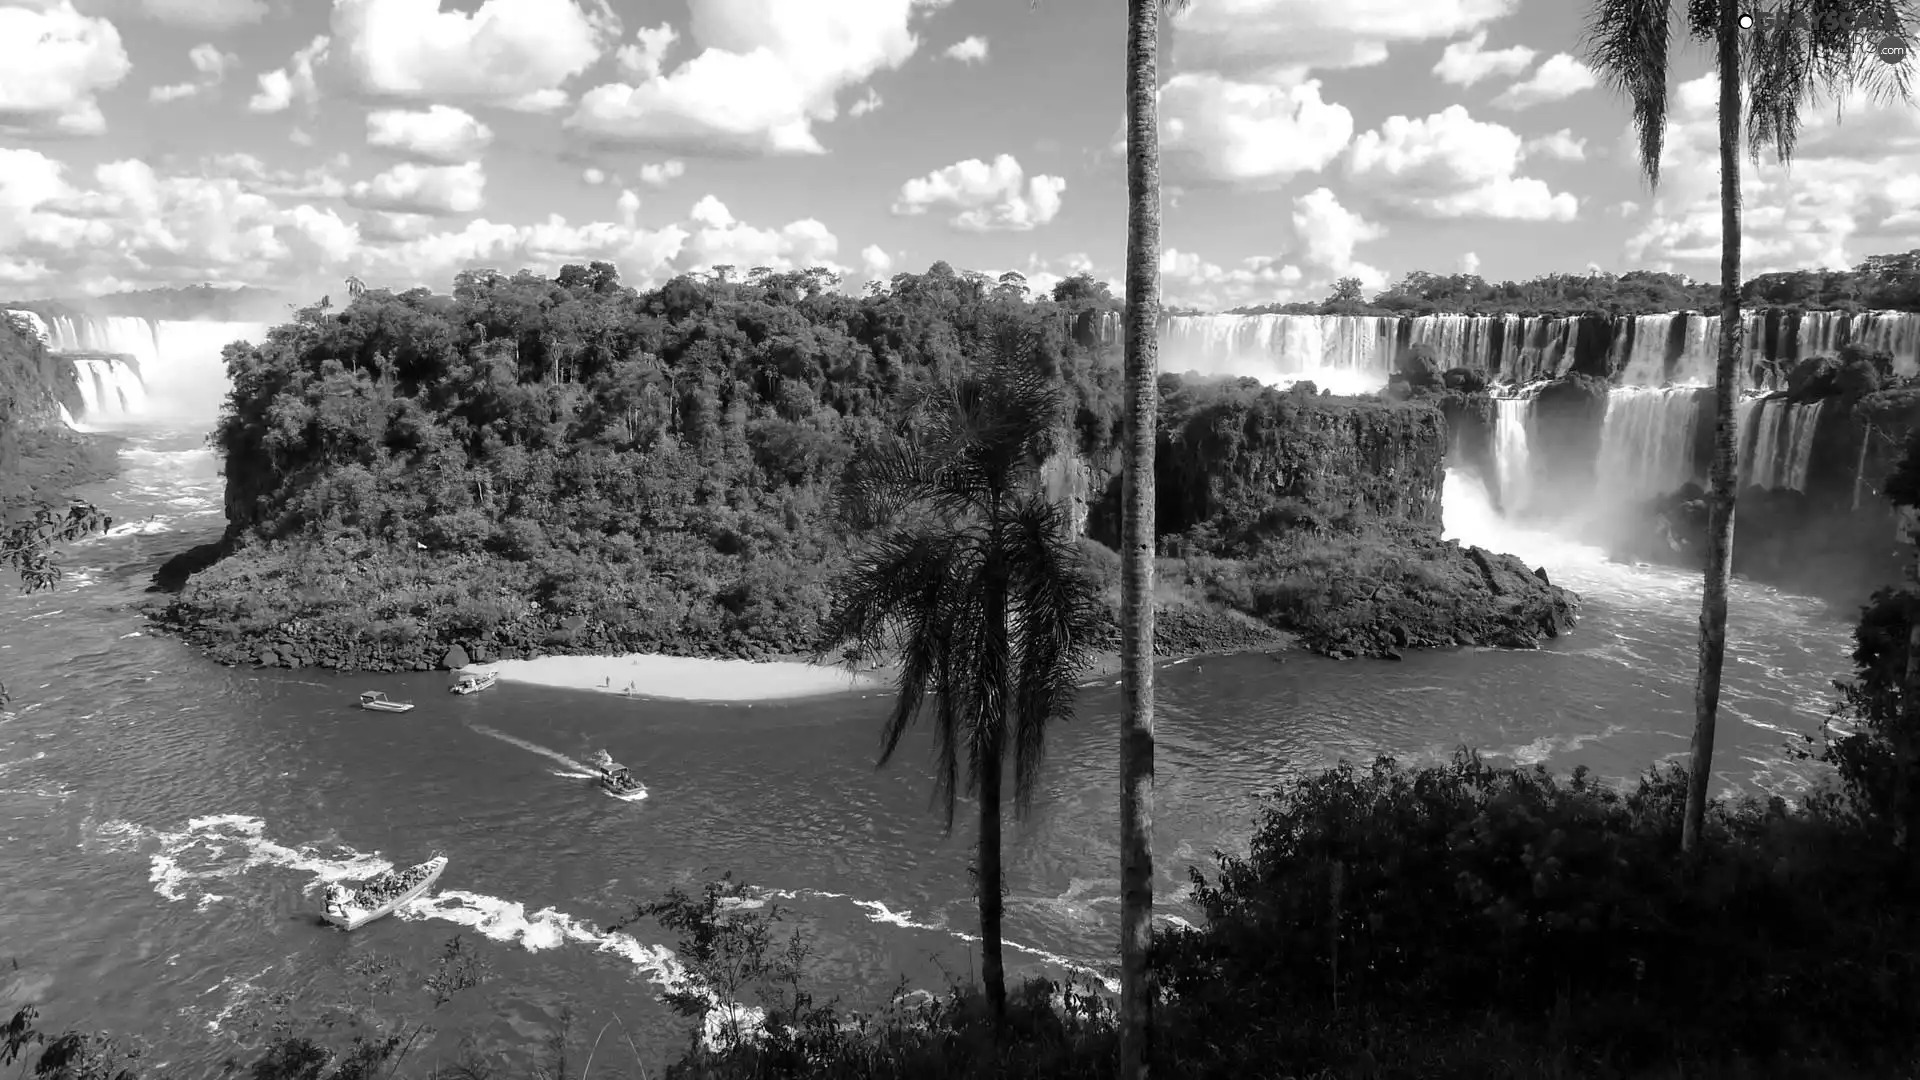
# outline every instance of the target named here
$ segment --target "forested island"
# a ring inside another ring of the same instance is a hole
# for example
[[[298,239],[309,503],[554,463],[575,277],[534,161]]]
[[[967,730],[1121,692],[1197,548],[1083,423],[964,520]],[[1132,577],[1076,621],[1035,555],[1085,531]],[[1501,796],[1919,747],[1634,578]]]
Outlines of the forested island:
[[[1119,363],[1095,331],[1115,301],[1084,275],[1035,299],[1015,275],[994,281],[937,264],[854,299],[824,270],[676,279],[645,292],[622,286],[612,265],[568,266],[555,277],[466,272],[451,293],[367,291],[345,306],[312,305],[259,341],[226,350],[233,391],[214,438],[226,472],[228,533],[218,548],[184,555],[161,574],[178,592],[152,608],[154,617],[227,662],[395,671],[439,666],[454,646],[476,661],[555,653],[643,652],[757,658],[807,654],[828,604],[826,585],[854,539],[831,513],[838,478],[875,438],[913,422],[900,403],[959,371],[995,337],[1019,337],[1028,363],[1063,385],[1071,404],[1044,470],[1051,491],[1070,505],[1087,564],[1117,606]],[[1439,493],[1449,441],[1442,389],[1395,398],[1334,399],[1304,385],[1283,392],[1246,380],[1196,380],[1162,375],[1159,517],[1166,593],[1157,646],[1163,655],[1278,646],[1294,639],[1330,656],[1393,656],[1402,648],[1478,644],[1530,647],[1572,625],[1578,600],[1510,556],[1441,542]]]

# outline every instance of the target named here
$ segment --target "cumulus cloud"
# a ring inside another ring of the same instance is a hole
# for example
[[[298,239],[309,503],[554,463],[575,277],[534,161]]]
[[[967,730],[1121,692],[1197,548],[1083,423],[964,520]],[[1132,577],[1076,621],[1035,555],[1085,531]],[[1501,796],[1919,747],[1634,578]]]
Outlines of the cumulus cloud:
[[[381,97],[501,105],[529,111],[548,111],[563,107],[568,100],[561,84],[598,61],[618,25],[602,0],[587,0],[587,8],[575,0],[484,0],[472,11],[442,10],[444,0],[335,0],[330,28],[339,48],[338,61],[365,93]]]
[[[474,266],[523,267],[551,275],[563,264],[603,259],[619,266],[626,281],[642,286],[718,263],[781,269],[832,264],[838,241],[822,223],[808,219],[769,229],[737,221],[717,199],[702,199],[683,220],[650,227],[636,223],[640,200],[627,192],[615,203],[622,220],[570,222],[557,214],[525,225],[476,219],[450,229],[433,216],[386,210],[364,212],[357,221],[314,201],[339,188],[321,175],[278,172],[246,154],[231,154],[162,171],[137,161],[111,161],[78,176],[63,163],[34,150],[0,147],[0,278],[35,294],[76,295],[169,284],[274,282],[320,289],[350,273],[377,287],[446,289],[457,271]]]
[[[137,0],[138,11],[154,20],[181,27],[211,32],[219,32],[259,22],[269,13],[265,0]]]
[[[1215,184],[1254,188],[1276,188],[1298,173],[1320,171],[1345,149],[1353,133],[1353,115],[1343,106],[1322,101],[1319,81],[1237,82],[1212,73],[1183,73],[1168,79],[1161,91],[1162,156],[1173,182],[1197,186]],[[1116,150],[1124,153],[1124,130]]]
[[[0,6],[0,135],[23,136],[41,135],[86,136],[102,134],[107,126],[95,95],[118,86],[132,68],[117,29],[109,19],[81,14],[69,0],[42,0],[38,6]]]
[[[272,113],[285,110],[296,100],[311,106],[319,100],[315,66],[330,56],[331,38],[321,35],[293,54],[288,66],[263,73],[257,78],[258,90],[248,101],[248,110],[255,113]]]
[[[1481,29],[1468,39],[1449,44],[1431,72],[1443,81],[1458,86],[1470,86],[1488,77],[1516,77],[1530,65],[1536,53],[1533,49],[1520,45],[1494,50],[1483,49],[1489,34]]]
[[[485,176],[480,163],[472,162],[460,165],[425,166],[403,161],[371,179],[354,184],[349,193],[349,201],[363,208],[403,213],[434,215],[457,215],[475,212],[484,204]]]
[[[1571,129],[1562,129],[1527,141],[1523,152],[1527,157],[1542,156],[1565,161],[1580,161],[1585,159],[1586,140],[1573,137]]]
[[[963,39],[948,47],[943,53],[945,57],[968,64],[983,63],[988,59],[989,45],[987,39],[981,36],[974,35]]]
[[[639,182],[651,187],[663,187],[685,174],[685,163],[676,159],[670,159],[663,162],[644,164],[639,171]]]
[[[1470,275],[1477,275],[1481,264],[1479,256],[1474,252],[1470,251],[1462,254],[1458,259],[1457,266],[1460,273]]]
[[[1356,138],[1348,162],[1348,172],[1359,187],[1404,210],[1435,218],[1485,218],[1539,221],[1566,221],[1574,219],[1579,204],[1571,193],[1555,193],[1541,180],[1515,175],[1523,155],[1520,136],[1500,124],[1473,120],[1464,107],[1456,105],[1421,119],[1392,115],[1378,128]]]
[[[1378,64],[1387,58],[1389,45],[1451,37],[1469,33],[1518,9],[1520,0],[1432,0],[1410,5],[1401,0],[1234,0],[1230,2],[1196,3],[1179,21],[1171,43],[1178,68],[1212,70],[1231,75],[1308,68],[1343,68]]]
[[[1515,83],[1493,99],[1494,106],[1515,110],[1520,110],[1545,103],[1564,99],[1598,84],[1597,76],[1592,70],[1569,54],[1561,53],[1548,58],[1528,79]]]
[[[186,98],[219,87],[229,69],[238,64],[238,58],[230,53],[224,53],[212,43],[202,43],[189,50],[189,62],[199,74],[199,80],[165,85],[157,85],[149,89],[149,102],[162,103]]]
[[[663,61],[668,49],[679,38],[676,30],[668,23],[653,27],[643,27],[636,31],[633,42],[620,47],[616,52],[617,63],[628,75],[643,80],[656,78],[660,75]]]
[[[893,266],[893,261],[887,252],[877,245],[869,245],[861,250],[862,270],[865,277],[870,280],[885,280]]]
[[[596,167],[589,167],[583,170],[582,178],[585,183],[594,186],[605,184],[609,179],[608,174],[603,170]]]
[[[1386,229],[1343,207],[1330,189],[1321,186],[1295,199],[1292,220],[1296,237],[1303,249],[1302,261],[1327,272],[1327,276],[1357,276],[1371,284],[1384,278],[1380,271],[1354,260],[1354,249],[1358,244],[1382,238],[1386,235]]]
[[[1192,252],[1169,247],[1162,252],[1160,268],[1164,301],[1168,306],[1209,310],[1220,310],[1256,303],[1298,299],[1305,276],[1300,268],[1266,256],[1249,257],[1230,267],[1214,263]]]
[[[881,96],[873,88],[869,87],[863,96],[852,103],[848,109],[848,116],[853,117],[863,116],[880,108],[883,103]]]
[[[1059,176],[1036,175],[1028,179],[1015,157],[1002,153],[990,163],[970,158],[903,183],[891,210],[898,216],[921,215],[936,207],[958,211],[949,223],[956,229],[973,232],[1024,231],[1049,222],[1059,213],[1065,180]]]
[[[1920,149],[1920,113],[1855,93],[1841,103],[1844,125],[1831,107],[1805,112],[1791,171],[1781,168],[1769,155],[1742,168],[1743,221],[1743,272],[1750,274],[1817,267],[1840,268],[1856,264],[1869,254],[1913,248],[1920,225]],[[1711,73],[1677,86],[1662,159],[1662,181],[1639,230],[1625,240],[1624,254],[1635,265],[1714,277],[1720,254],[1718,151],[1716,124],[1717,79]],[[1638,170],[1637,144],[1624,129],[1617,156],[1620,168]]]
[[[466,163],[481,155],[494,139],[493,131],[464,110],[444,105],[434,105],[423,111],[377,110],[366,116],[366,137],[369,145],[394,151],[424,162],[447,165]]]
[[[652,76],[598,86],[584,93],[565,125],[580,138],[596,144],[650,146],[688,155],[814,154],[824,152],[813,125],[837,119],[839,92],[862,84],[880,70],[899,68],[920,44],[910,25],[918,11],[930,6],[915,0],[842,0],[822,7],[779,0],[691,0],[690,34],[700,49],[677,67]]]

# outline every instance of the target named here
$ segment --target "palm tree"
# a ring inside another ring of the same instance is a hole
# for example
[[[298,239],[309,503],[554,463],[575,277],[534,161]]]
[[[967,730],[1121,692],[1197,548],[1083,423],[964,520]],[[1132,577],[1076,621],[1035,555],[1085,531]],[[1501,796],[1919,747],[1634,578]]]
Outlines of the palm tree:
[[[1908,97],[1907,63],[1883,64],[1873,47],[1890,29],[1909,39],[1916,20],[1906,0],[1781,0],[1749,29],[1741,27],[1742,10],[1730,0],[1688,0],[1688,33],[1696,42],[1713,42],[1719,82],[1718,112],[1723,243],[1721,266],[1720,342],[1715,374],[1715,440],[1709,476],[1709,533],[1701,613],[1688,798],[1682,837],[1683,851],[1695,850],[1704,819],[1726,643],[1727,597],[1734,524],[1736,448],[1735,405],[1737,366],[1742,341],[1740,151],[1743,89],[1746,100],[1746,128],[1755,162],[1764,147],[1772,147],[1782,165],[1792,161],[1802,106],[1823,93],[1838,96],[1859,86],[1902,101]],[[1668,106],[1668,70],[1675,0],[1594,0],[1587,32],[1587,50],[1594,66],[1632,105],[1641,163],[1650,187],[1657,190]]]
[[[1153,657],[1154,653],[1155,457],[1158,399],[1157,342],[1161,248],[1157,108],[1159,19],[1185,11],[1191,0],[1129,0],[1126,91],[1127,121],[1128,232],[1125,275],[1126,307],[1123,351],[1126,462],[1124,468],[1122,518],[1122,681],[1124,708],[1120,741],[1121,944],[1120,1080],[1144,1080],[1150,1069],[1153,1007],[1157,997],[1148,960],[1153,924],[1152,826],[1155,766]]]
[[[834,603],[821,635],[820,657],[836,653],[854,668],[886,651],[899,658],[898,697],[882,732],[879,766],[887,764],[931,697],[936,768],[934,797],[952,830],[958,794],[978,796],[977,884],[986,993],[996,1020],[1004,1017],[1006,994],[1001,932],[1003,900],[1001,853],[1004,767],[1011,750],[1017,816],[1029,808],[1049,723],[1068,720],[1099,622],[1099,589],[1071,539],[1066,511],[1044,495],[1039,469],[1061,428],[1067,402],[1062,388],[1025,361],[1031,344],[1003,332],[984,361],[952,381],[922,390],[907,430],[883,439],[864,453],[840,491],[839,510],[846,525],[875,537],[834,584]]]

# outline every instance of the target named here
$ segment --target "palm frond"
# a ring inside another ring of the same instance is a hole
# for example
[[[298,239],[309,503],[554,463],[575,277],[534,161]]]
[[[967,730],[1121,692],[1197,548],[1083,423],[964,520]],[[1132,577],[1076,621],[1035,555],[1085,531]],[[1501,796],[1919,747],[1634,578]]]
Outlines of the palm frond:
[[[1750,155],[1757,161],[1763,148],[1771,148],[1782,165],[1790,163],[1796,151],[1802,108],[1828,96],[1832,98],[1839,116],[1849,96],[1858,89],[1880,104],[1911,101],[1912,60],[1890,65],[1880,61],[1874,46],[1890,30],[1909,42],[1920,23],[1920,14],[1909,0],[1783,0],[1778,8],[1747,35],[1742,87],[1748,98],[1747,122]]]
[[[1028,813],[1044,756],[1045,738],[1049,724],[1072,720],[1081,676],[1092,654],[1094,637],[1099,628],[1100,590],[1071,541],[1065,511],[1036,492],[1019,503],[1007,534],[1007,561],[1020,569],[1009,614],[1012,641],[1018,646],[1011,682],[1014,711],[1013,747],[1017,817]]]
[[[1632,108],[1642,168],[1652,189],[1658,187],[1668,108],[1668,74],[1672,27],[1672,0],[1597,0],[1591,8],[1582,46],[1590,64],[1613,90],[1626,96]]]

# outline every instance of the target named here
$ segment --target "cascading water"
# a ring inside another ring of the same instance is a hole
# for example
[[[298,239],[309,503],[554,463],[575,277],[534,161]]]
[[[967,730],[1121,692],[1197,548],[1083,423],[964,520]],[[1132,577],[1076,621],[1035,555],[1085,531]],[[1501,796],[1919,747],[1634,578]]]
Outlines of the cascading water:
[[[95,354],[73,358],[87,421],[162,420],[203,421],[217,414],[229,382],[221,350],[236,340],[263,340],[269,327],[266,323],[246,322],[160,320],[121,316],[57,316],[44,320],[34,317],[51,352]],[[131,357],[131,364],[110,358]]]
[[[1502,512],[1512,518],[1525,513],[1531,492],[1532,484],[1530,444],[1530,422],[1531,400],[1523,397],[1497,397],[1494,440],[1494,455],[1498,478],[1498,500]]]
[[[1163,370],[1252,377],[1273,385],[1309,380],[1336,393],[1349,394],[1375,391],[1385,383],[1396,352],[1397,319],[1382,317],[1275,315],[1226,316],[1172,316],[1162,327],[1161,364]]]
[[[1608,501],[1615,506],[1650,498],[1676,489],[1694,477],[1693,450],[1700,413],[1697,390],[1689,388],[1622,387],[1610,392],[1602,426],[1600,460],[1597,472]]]
[[[1825,401],[1794,405],[1777,398],[1755,398],[1741,402],[1739,483],[1742,487],[1755,486],[1767,489],[1783,488],[1805,491],[1814,438]]]

